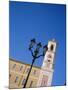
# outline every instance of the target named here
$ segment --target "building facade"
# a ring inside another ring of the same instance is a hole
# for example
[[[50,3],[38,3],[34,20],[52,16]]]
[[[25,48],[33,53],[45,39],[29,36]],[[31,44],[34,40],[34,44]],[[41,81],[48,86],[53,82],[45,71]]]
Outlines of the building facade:
[[[10,64],[9,67],[10,67],[9,74],[9,87],[12,88],[23,88],[23,86],[25,82],[27,76],[30,68],[30,65],[28,64],[23,63],[19,62],[15,61],[17,60],[10,59],[9,64]],[[40,73],[40,68],[36,67],[33,67],[31,72],[30,75],[28,82],[26,87],[36,87],[38,79],[38,77]]]
[[[30,74],[26,87],[28,88],[29,86],[29,88],[32,87],[41,87],[45,86],[43,87],[47,86],[51,86],[53,74],[54,69],[53,65],[54,67],[54,58],[56,51],[56,43],[53,39],[52,41],[49,41],[48,44],[48,49],[44,57],[44,59],[41,67],[37,67],[33,66],[33,67]],[[10,59],[9,64],[10,69],[9,72],[9,88],[23,88],[24,84],[30,68],[30,66],[31,65],[20,62],[16,61],[17,60]]]

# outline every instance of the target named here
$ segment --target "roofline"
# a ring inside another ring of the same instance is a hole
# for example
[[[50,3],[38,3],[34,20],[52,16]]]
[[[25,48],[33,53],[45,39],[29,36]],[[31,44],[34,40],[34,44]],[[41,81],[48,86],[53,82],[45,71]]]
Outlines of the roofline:
[[[30,64],[27,64],[21,61],[15,60],[17,59],[9,58],[9,60],[19,63],[24,64],[30,66]],[[32,66],[39,69],[41,69],[41,67],[36,66]]]

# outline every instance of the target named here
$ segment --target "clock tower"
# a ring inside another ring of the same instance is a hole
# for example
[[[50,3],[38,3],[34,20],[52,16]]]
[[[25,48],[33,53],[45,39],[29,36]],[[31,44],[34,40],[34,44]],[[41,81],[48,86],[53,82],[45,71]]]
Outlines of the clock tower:
[[[54,59],[56,51],[56,42],[53,38],[53,40],[48,42],[48,46],[47,44],[48,49],[45,54],[42,66],[41,67],[40,73],[37,85],[37,87],[42,87],[43,85],[43,87],[47,86],[51,86],[53,74],[54,68]]]

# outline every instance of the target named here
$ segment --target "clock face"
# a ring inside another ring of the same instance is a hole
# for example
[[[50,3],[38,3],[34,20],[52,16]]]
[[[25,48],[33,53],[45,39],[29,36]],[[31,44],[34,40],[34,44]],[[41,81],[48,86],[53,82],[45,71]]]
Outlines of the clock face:
[[[49,54],[48,53],[47,58],[52,58],[52,56],[53,55]]]
[[[54,57],[54,53],[48,51],[47,50],[46,55],[44,59],[44,62],[48,62],[47,61],[51,63],[53,63]]]
[[[47,60],[47,62],[44,62],[42,67],[46,69],[52,69],[52,65],[54,65],[50,63],[50,60]]]

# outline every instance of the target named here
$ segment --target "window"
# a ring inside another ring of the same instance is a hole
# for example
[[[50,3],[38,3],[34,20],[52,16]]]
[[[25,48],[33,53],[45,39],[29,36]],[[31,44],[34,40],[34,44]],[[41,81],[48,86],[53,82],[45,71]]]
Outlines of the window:
[[[21,66],[20,68],[20,72],[22,70],[23,66]]]
[[[48,78],[48,76],[45,76],[43,75],[41,86],[47,86]]]
[[[54,46],[52,45],[51,44],[50,50],[53,51]]]
[[[28,73],[30,69],[31,68],[27,68],[26,73]]]
[[[33,81],[32,82],[31,80],[29,88],[30,87],[32,87]]]
[[[22,81],[22,85],[24,85],[26,80],[27,79],[23,79]]]
[[[33,72],[34,76],[36,74],[36,70],[34,70]]]
[[[9,74],[9,77],[11,77],[11,74]]]
[[[18,81],[18,76],[16,76],[15,83]]]
[[[50,62],[50,60],[47,61]]]
[[[13,66],[13,70],[16,66],[16,65],[15,63]]]

